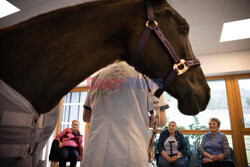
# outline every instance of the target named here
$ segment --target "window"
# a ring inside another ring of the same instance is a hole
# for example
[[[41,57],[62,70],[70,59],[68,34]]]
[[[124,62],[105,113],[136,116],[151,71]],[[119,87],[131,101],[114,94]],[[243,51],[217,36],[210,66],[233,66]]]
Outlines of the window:
[[[80,124],[80,128],[79,128],[82,135],[86,134],[85,133],[85,122],[83,122],[83,104],[84,104],[87,93],[88,92],[79,91],[81,92],[71,92],[66,95],[63,99],[63,103],[61,119],[60,132],[69,127],[71,127],[72,120],[79,120]],[[84,139],[84,136],[83,137]]]
[[[195,116],[187,116],[178,111],[177,100],[166,93],[164,93],[168,101],[170,108],[166,110],[167,122],[171,121],[175,121],[180,130],[188,140],[191,153],[191,161],[196,162],[195,160],[200,156],[196,149],[200,146],[202,136],[208,131],[208,122],[211,117],[215,117],[221,119],[221,125],[220,129],[227,137],[230,147],[234,148],[235,155],[239,166],[250,166],[250,86],[250,74],[245,75],[228,76],[218,77],[212,77],[208,78],[208,83],[211,89],[211,98],[206,110]],[[87,94],[86,89],[79,89],[66,95],[63,100],[60,131],[71,126],[71,121],[74,119],[78,119],[81,123],[81,131],[84,136],[85,132],[85,123],[82,122],[83,110],[83,104]],[[157,134],[156,140],[158,140],[159,134]],[[241,122],[241,118],[244,123],[243,125]],[[167,126],[163,127],[167,129]]]
[[[177,104],[177,100],[165,92],[165,95],[168,101],[170,108],[166,110],[167,122],[174,121],[177,123],[177,127],[181,130],[187,140],[189,144],[188,145],[189,151],[191,158],[190,163],[194,163],[200,160],[202,156],[200,150],[200,146],[202,139],[203,135],[208,132],[209,128],[208,124],[211,117],[215,117],[220,119],[221,123],[220,129],[224,134],[226,130],[226,135],[229,142],[229,146],[233,148],[233,141],[231,127],[229,108],[226,81],[225,79],[218,79],[214,80],[209,80],[208,83],[211,89],[211,98],[207,107],[205,111],[201,112],[195,116],[188,116],[181,113],[178,109]]]
[[[248,165],[249,167],[250,165],[250,135],[245,135],[244,138],[246,150]]]
[[[239,83],[240,92],[242,107],[244,120],[245,128],[250,128],[250,79],[241,79],[238,81]]]
[[[76,92],[71,92],[64,96],[63,99],[61,119],[60,129],[59,133],[68,127],[71,128],[71,124],[73,120],[78,120],[80,123],[80,128],[79,126],[80,131],[83,136],[83,139],[85,139],[85,132],[86,124],[87,123],[83,122],[83,107],[87,94],[87,92],[83,91],[78,91]],[[80,167],[80,162],[78,160],[77,164],[77,167]],[[84,149],[84,141],[82,144]],[[69,163],[68,161],[67,163]]]
[[[195,116],[187,116],[181,113],[178,109],[177,104],[177,100],[172,97],[166,93],[165,94],[166,97],[169,103],[170,108],[166,111],[167,119],[168,120],[172,120],[176,122],[179,129],[198,130],[207,130],[208,128],[208,123],[210,118],[212,117],[216,117],[220,119],[221,123],[220,130],[231,130],[230,118],[228,105],[226,87],[225,80],[211,80],[213,81],[208,81],[208,83],[211,89],[211,98],[206,110],[202,112]]]

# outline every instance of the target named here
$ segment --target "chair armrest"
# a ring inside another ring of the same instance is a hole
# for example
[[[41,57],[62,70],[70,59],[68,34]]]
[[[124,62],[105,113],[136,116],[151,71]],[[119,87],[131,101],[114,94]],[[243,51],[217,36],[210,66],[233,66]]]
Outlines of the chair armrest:
[[[80,143],[78,144],[79,152],[78,161],[81,161],[82,160],[83,152],[83,148],[82,143]]]

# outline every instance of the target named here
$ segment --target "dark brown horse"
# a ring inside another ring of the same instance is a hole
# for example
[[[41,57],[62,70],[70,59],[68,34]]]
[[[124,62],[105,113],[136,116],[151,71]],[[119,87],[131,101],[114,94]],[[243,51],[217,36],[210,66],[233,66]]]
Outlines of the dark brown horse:
[[[30,19],[21,23],[0,30],[0,78],[30,101],[36,110],[38,114],[45,113],[55,106],[63,96],[78,84],[99,69],[117,60],[123,60],[130,62],[133,53],[145,27],[146,17],[145,2],[142,0],[106,0],[101,1],[86,3],[53,11]],[[183,114],[193,115],[198,113],[206,108],[209,100],[209,89],[206,80],[200,67],[192,67],[187,72],[175,79],[167,91],[178,100],[179,109]],[[195,59],[188,38],[188,23],[164,0],[153,0],[153,4],[155,19],[159,22],[159,26],[175,50],[179,57],[188,60]],[[168,54],[154,35],[150,35],[149,39],[146,44],[139,63],[140,68],[151,78],[163,78],[171,72],[173,67],[173,63]]]

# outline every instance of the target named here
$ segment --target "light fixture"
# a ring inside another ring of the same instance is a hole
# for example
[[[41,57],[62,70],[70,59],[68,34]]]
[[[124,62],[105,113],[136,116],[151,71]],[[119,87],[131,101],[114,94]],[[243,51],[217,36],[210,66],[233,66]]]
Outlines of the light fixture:
[[[241,20],[230,22],[224,23],[220,40],[220,42],[223,42],[236,40],[250,38],[250,19],[243,19],[245,20]]]
[[[0,0],[0,18],[4,17],[17,12],[21,10],[7,1],[5,0]]]

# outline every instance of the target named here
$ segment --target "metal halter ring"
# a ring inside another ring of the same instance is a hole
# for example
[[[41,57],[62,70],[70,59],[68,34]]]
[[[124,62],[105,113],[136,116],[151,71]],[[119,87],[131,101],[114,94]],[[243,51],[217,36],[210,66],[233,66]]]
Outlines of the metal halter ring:
[[[177,70],[178,74],[179,75],[180,75],[186,72],[189,68],[185,63],[185,60],[184,59],[180,59],[180,63],[178,64],[174,64],[173,69],[176,70]]]
[[[146,23],[146,27],[152,28],[153,30],[153,28],[158,26],[158,22],[154,20],[155,21],[149,21],[149,19]],[[152,25],[151,27],[150,23],[154,23],[153,27]]]

